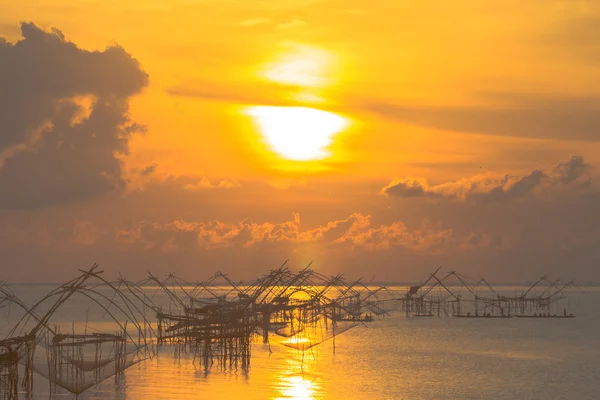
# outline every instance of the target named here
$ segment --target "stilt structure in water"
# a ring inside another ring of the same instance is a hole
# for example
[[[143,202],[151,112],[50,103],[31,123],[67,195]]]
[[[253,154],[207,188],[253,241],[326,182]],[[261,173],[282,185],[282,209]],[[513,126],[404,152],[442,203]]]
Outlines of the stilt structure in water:
[[[347,282],[342,275],[327,276],[312,269],[310,264],[296,273],[284,265],[248,283],[242,284],[219,271],[206,281],[190,282],[171,274],[161,279],[151,274],[141,282],[131,282],[121,277],[114,281],[106,280],[96,264],[68,282],[55,288],[31,305],[20,300],[6,283],[0,282],[0,307],[11,311],[16,322],[0,342],[0,399],[17,399],[19,394],[32,392],[34,375],[46,378],[51,392],[64,390],[77,395],[112,377],[118,386],[128,367],[159,354],[160,348],[170,348],[178,358],[187,353],[207,371],[216,366],[223,369],[245,369],[250,365],[252,344],[258,341],[266,345],[279,344],[302,352],[332,338],[335,352],[335,337],[347,330],[385,316],[392,310],[401,310],[409,317],[453,316],[463,318],[572,318],[566,307],[559,313],[559,303],[565,299],[567,290],[576,285],[558,280],[551,281],[545,276],[523,291],[512,295],[503,290],[497,290],[483,278],[477,281],[451,271],[439,277],[440,267],[420,285],[410,286],[407,291],[381,286],[371,286],[359,280]]]
[[[13,328],[9,333],[7,337],[0,341],[0,399],[17,399],[19,390],[30,393],[33,385],[33,364],[34,354],[36,346],[34,333],[17,335]],[[18,307],[23,311],[27,313],[27,308],[24,304],[15,294],[5,282],[0,282],[0,305],[10,309],[11,306]],[[23,364],[23,375],[21,381],[19,378],[19,364]]]
[[[400,308],[406,316],[417,317],[450,316],[465,318],[509,318],[513,317],[528,318],[574,318],[573,313],[567,313],[567,308],[561,305],[561,301],[567,299],[566,294],[569,289],[576,286],[574,282],[564,282],[558,279],[551,281],[545,275],[520,293],[510,294],[495,289],[489,282],[482,278],[477,281],[453,271],[448,272],[442,277],[437,277],[441,267],[434,272],[430,274],[429,278],[419,285],[410,286],[404,294],[396,292],[392,294],[392,299],[400,304]]]
[[[79,394],[113,375],[117,383],[125,369],[151,355],[150,338],[146,338],[143,328],[149,325],[132,301],[113,284],[104,280],[95,264],[90,270],[82,271],[81,275],[53,290],[30,307],[25,306],[5,284],[0,290],[5,299],[21,309],[21,317],[4,340],[0,344],[2,359],[6,359],[6,369],[3,362],[0,368],[7,371],[6,378],[7,398],[14,398],[15,388],[14,383],[19,370],[18,364],[24,365],[24,375],[21,386],[24,392],[30,392],[32,385],[34,372],[48,380],[51,392],[60,387],[74,394]],[[103,323],[109,325],[115,332],[98,332],[88,333],[88,321],[83,324],[66,323],[57,315],[67,309],[74,313],[81,313],[82,309],[77,309],[81,302],[97,308],[96,313],[104,316]],[[44,351],[36,353],[38,357],[33,357],[36,347],[41,347]]]
[[[308,266],[297,273],[290,271],[285,265],[245,285],[237,284],[225,274],[218,272],[208,280],[193,285],[172,275],[162,281],[151,275],[148,280],[156,285],[169,300],[168,311],[163,306],[156,310],[158,343],[177,345],[180,351],[192,351],[205,367],[216,363],[223,368],[246,367],[250,364],[251,343],[255,337],[260,337],[265,344],[269,344],[271,335],[282,338],[281,344],[304,350],[320,343],[358,324],[373,321],[373,315],[380,315],[386,312],[377,304],[374,295],[381,289],[371,290],[360,281],[345,283],[342,276],[328,277],[313,270]]]
[[[33,360],[33,354],[35,347],[34,336],[17,336],[0,341],[0,399],[8,399],[10,400],[17,399],[19,390],[21,389],[27,392],[31,391],[33,376],[32,366]],[[19,378],[19,364],[21,361],[25,367],[25,373],[20,382]]]

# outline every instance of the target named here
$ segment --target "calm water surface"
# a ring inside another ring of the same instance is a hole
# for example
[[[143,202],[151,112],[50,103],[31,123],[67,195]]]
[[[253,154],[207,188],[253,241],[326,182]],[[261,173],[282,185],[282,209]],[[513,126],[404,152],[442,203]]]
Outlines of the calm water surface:
[[[246,399],[349,399],[600,399],[600,288],[584,288],[585,294],[577,293],[570,295],[570,307],[578,317],[573,319],[470,319],[446,317],[420,318],[407,318],[400,312],[392,313],[390,317],[352,329],[336,337],[334,355],[334,341],[330,340],[303,353],[282,345],[277,337],[272,338],[270,348],[257,339],[253,345],[251,367],[246,370],[221,370],[216,367],[207,371],[186,354],[176,359],[173,348],[163,346],[157,357],[137,364],[127,370],[124,381],[117,388],[111,378],[77,398],[84,399]],[[35,375],[34,399],[74,399],[73,395],[60,391],[50,395],[46,379]],[[87,318],[93,327],[93,315],[74,304],[72,310],[62,309],[57,317],[78,323]],[[12,287],[24,298],[49,288],[29,287]],[[15,319],[8,309],[2,309],[3,331]]]

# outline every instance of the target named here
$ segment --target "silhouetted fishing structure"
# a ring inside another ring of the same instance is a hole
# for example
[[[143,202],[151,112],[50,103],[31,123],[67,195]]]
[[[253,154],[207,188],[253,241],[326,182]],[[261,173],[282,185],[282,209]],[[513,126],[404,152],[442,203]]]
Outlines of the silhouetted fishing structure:
[[[191,283],[171,274],[162,280],[150,273],[147,279],[133,283],[121,277],[113,282],[104,279],[96,264],[68,282],[52,290],[31,306],[26,305],[15,295],[7,284],[0,284],[0,306],[13,306],[20,310],[19,318],[4,340],[0,341],[0,398],[15,399],[20,391],[31,392],[34,373],[47,379],[51,392],[61,388],[77,395],[111,377],[119,384],[125,370],[136,363],[155,356],[161,346],[174,347],[176,356],[188,352],[207,369],[216,364],[223,368],[247,368],[250,363],[252,344],[257,337],[270,346],[272,336],[278,338],[277,343],[303,351],[321,343],[355,326],[372,321],[374,316],[386,314],[376,295],[382,288],[372,290],[359,280],[346,283],[342,275],[328,277],[311,269],[310,265],[296,273],[286,267],[287,263],[248,284],[240,285],[220,271],[206,281]],[[92,307],[91,316],[103,315],[98,321],[87,321]],[[65,317],[64,313],[75,314],[76,323]],[[19,383],[19,364],[24,373]],[[93,322],[99,323],[103,329],[96,329]]]
[[[133,302],[111,283],[101,277],[102,272],[95,265],[87,271],[82,271],[81,275],[51,291],[32,306],[28,307],[19,300],[6,284],[0,287],[1,301],[18,306],[22,312],[22,316],[0,345],[3,349],[2,361],[3,382],[1,388],[7,398],[16,398],[15,384],[18,380],[18,364],[24,365],[24,375],[21,386],[26,393],[31,390],[34,372],[48,380],[51,391],[60,387],[74,394],[79,394],[108,378],[114,376],[117,381],[128,367],[142,360],[148,353],[149,342],[142,332],[142,326],[149,325]],[[117,333],[88,332],[87,322],[82,328],[83,332],[76,332],[75,324],[71,324],[71,333],[61,333],[66,324],[54,320],[62,308],[76,306],[83,297],[91,304],[95,306],[108,317]],[[128,323],[132,324],[139,333],[137,340],[126,327]],[[35,353],[40,356],[36,361],[34,355],[36,347],[40,347],[46,351]]]
[[[370,290],[360,281],[346,283],[341,275],[328,277],[310,269],[310,265],[297,273],[290,271],[285,265],[243,286],[237,284],[224,273],[218,272],[208,280],[193,285],[172,275],[162,282],[150,274],[149,280],[165,292],[170,301],[168,313],[162,308],[157,309],[157,342],[179,345],[181,350],[189,350],[202,360],[205,366],[212,365],[215,360],[223,367],[239,366],[246,367],[250,362],[250,345],[254,336],[259,336],[266,345],[271,334],[284,338],[294,338],[283,342],[286,346],[305,350],[326,340],[360,323],[370,322],[374,315],[382,315],[385,311],[370,299],[377,291]]]
[[[224,273],[218,272],[205,281],[191,282],[171,274],[161,279],[149,273],[147,279],[134,283],[121,277],[113,281],[106,280],[96,264],[68,282],[53,289],[31,305],[19,299],[6,283],[0,281],[0,308],[15,309],[17,321],[0,343],[0,399],[17,399],[20,392],[31,393],[34,375],[46,378],[51,392],[60,388],[77,395],[110,378],[119,385],[126,369],[137,363],[158,356],[161,347],[173,349],[176,358],[188,353],[206,371],[214,366],[224,369],[245,369],[250,365],[252,344],[259,340],[270,348],[275,343],[303,352],[332,338],[334,353],[336,335],[384,316],[392,310],[401,310],[409,317],[451,316],[465,318],[572,318],[572,314],[551,313],[551,307],[557,307],[573,284],[543,277],[521,293],[510,295],[496,289],[483,278],[476,281],[452,271],[440,277],[438,268],[420,285],[411,286],[403,293],[401,289],[368,285],[360,280],[346,281],[342,274],[327,276],[312,269],[310,264],[296,273],[285,266],[286,263],[249,283],[236,282]]]
[[[0,341],[0,399],[18,399],[19,386],[27,393],[31,390],[33,382],[33,360],[35,348],[35,334],[14,335],[14,329],[6,338]],[[5,282],[0,282],[0,305],[5,306],[9,306],[13,304],[27,311],[27,308]],[[24,368],[24,374],[20,386],[19,383],[19,363],[23,364]]]
[[[560,301],[566,299],[566,292],[571,288],[576,286],[574,282],[564,282],[560,279],[550,280],[546,274],[522,292],[512,295],[502,294],[483,278],[476,281],[452,270],[441,277],[437,277],[441,266],[429,276],[422,284],[409,287],[408,291],[404,295],[393,294],[394,300],[400,302],[402,311],[408,316],[418,317],[451,316],[465,318],[574,318],[573,313],[567,313],[567,307],[560,308]],[[556,307],[556,311],[552,313],[552,306]]]

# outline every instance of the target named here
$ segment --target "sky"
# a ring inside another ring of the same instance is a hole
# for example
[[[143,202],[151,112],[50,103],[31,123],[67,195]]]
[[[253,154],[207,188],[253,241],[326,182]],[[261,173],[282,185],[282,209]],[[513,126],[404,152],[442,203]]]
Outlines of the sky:
[[[58,282],[97,262],[110,275],[142,280],[148,270],[159,276],[172,272],[191,281],[206,279],[219,270],[236,279],[251,279],[287,262],[293,270],[311,264],[316,271],[372,281],[412,282],[425,280],[438,266],[498,282],[532,282],[543,274],[584,283],[600,281],[600,79],[600,3],[585,0],[387,1],[330,0],[232,1],[221,0],[111,1],[25,0],[0,4],[0,281]]]

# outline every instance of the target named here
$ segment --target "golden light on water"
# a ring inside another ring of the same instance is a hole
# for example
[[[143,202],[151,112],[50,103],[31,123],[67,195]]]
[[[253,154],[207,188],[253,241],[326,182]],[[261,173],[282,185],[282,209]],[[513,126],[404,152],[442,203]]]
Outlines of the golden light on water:
[[[303,375],[296,375],[292,376],[282,377],[280,383],[281,396],[276,398],[275,400],[312,400],[316,399],[316,390],[315,383],[308,379]]]
[[[287,346],[293,348],[301,350],[303,350],[307,349],[311,347],[316,343],[318,342],[312,341],[306,337],[293,336],[283,341],[282,343]]]
[[[348,124],[347,119],[339,115],[329,112],[306,107],[252,106],[245,111],[252,117],[269,148],[286,159],[298,161],[320,160],[326,158],[330,155],[329,147],[332,143],[334,136],[345,128]]]
[[[304,357],[308,354],[301,351],[291,350],[282,364],[282,369],[281,373],[276,375],[276,382],[274,386],[278,393],[278,396],[274,396],[272,400],[314,400],[323,398],[322,388],[319,382],[318,375],[315,375],[312,371],[314,364],[310,362],[309,357]],[[294,343],[298,344],[303,343],[309,345],[310,341],[307,337],[295,336],[283,341],[282,343]]]

